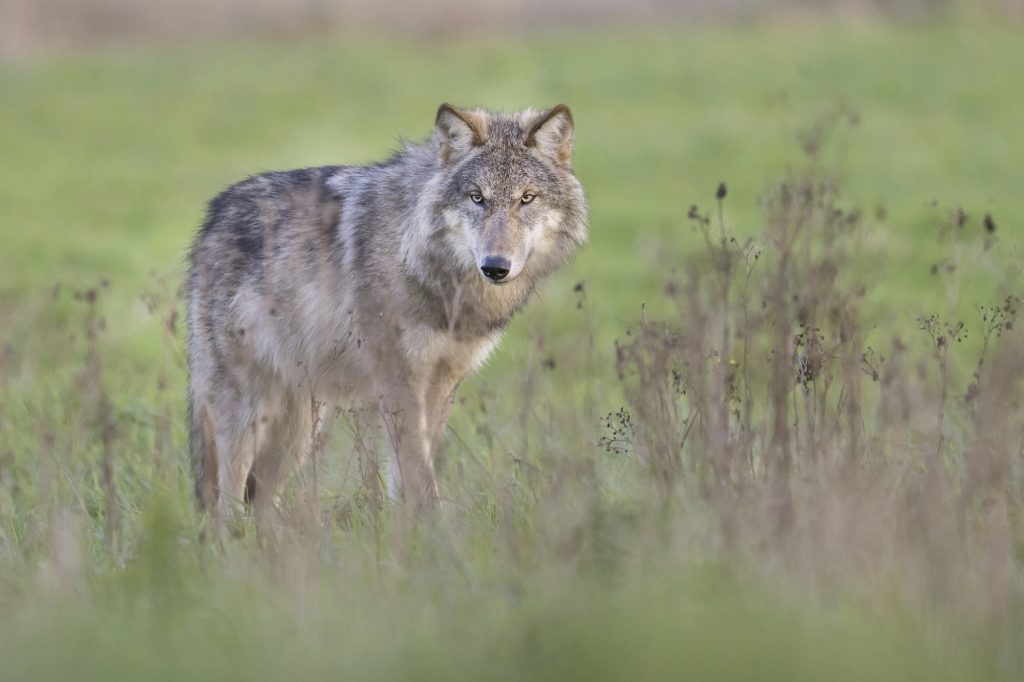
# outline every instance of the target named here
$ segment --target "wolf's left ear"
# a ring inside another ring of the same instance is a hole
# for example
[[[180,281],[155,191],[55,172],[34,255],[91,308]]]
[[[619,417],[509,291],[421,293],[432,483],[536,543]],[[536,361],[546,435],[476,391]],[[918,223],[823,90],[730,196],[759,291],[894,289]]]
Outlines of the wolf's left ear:
[[[572,115],[568,107],[562,103],[541,113],[528,124],[525,142],[526,146],[536,147],[540,152],[566,167],[570,166],[572,159],[574,124]]]
[[[484,117],[475,112],[462,110],[445,103],[439,107],[436,117],[435,128],[441,160],[446,163],[451,156],[461,154],[476,146],[483,145],[487,137],[487,123]]]

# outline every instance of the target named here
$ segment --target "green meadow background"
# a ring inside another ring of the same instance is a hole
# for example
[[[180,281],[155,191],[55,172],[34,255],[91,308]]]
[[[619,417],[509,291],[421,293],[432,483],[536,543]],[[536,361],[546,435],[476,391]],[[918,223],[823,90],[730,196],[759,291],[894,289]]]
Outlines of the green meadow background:
[[[211,195],[251,172],[325,164],[356,164],[385,158],[401,138],[425,139],[441,102],[501,109],[569,103],[577,124],[575,166],[591,205],[591,241],[572,264],[546,284],[486,368],[462,387],[465,397],[490,396],[501,413],[502,391],[543,353],[560,362],[576,352],[581,327],[593,335],[596,414],[616,411],[622,397],[610,383],[614,344],[642,314],[661,312],[663,278],[701,250],[702,238],[686,217],[691,205],[716,213],[715,189],[725,181],[724,222],[741,237],[763,228],[762,199],[794,168],[808,163],[804,147],[823,138],[812,162],[836,175],[843,205],[860,207],[869,226],[857,275],[872,284],[868,300],[875,337],[914,333],[917,315],[967,315],[1002,295],[1001,272],[1020,267],[1024,177],[1024,30],[1019,22],[973,16],[915,21],[821,18],[730,23],[615,26],[453,37],[223,40],[98,49],[71,48],[0,62],[0,663],[0,679],[299,679],[1015,679],[1020,663],[983,630],[873,594],[824,594],[771,569],[720,560],[637,529],[646,540],[619,560],[597,545],[581,558],[564,547],[530,541],[545,529],[499,517],[407,528],[348,519],[323,540],[263,563],[253,532],[215,552],[198,542],[201,521],[192,507],[184,422],[184,345],[180,318],[165,332],[188,247]],[[78,376],[94,354],[118,419],[124,459],[118,461],[120,540],[111,550],[104,530],[103,481],[73,406],[84,400]],[[989,213],[999,240],[981,255],[982,268],[961,277],[957,299],[931,269],[948,255],[937,234],[959,207],[979,240]],[[447,466],[483,439],[464,400],[455,412]],[[598,450],[592,427],[544,434],[552,449]],[[99,290],[97,340],[90,343],[80,291]],[[159,463],[148,418],[170,414]],[[570,412],[578,393],[552,386],[545,397]],[[452,484],[447,495],[470,507],[473,492]],[[340,470],[349,454],[343,444],[330,457]],[[586,315],[579,313],[576,282],[584,282]],[[1007,618],[1021,620],[1020,591]],[[525,549],[512,562],[509,537]],[[493,478],[509,472],[485,460]],[[566,502],[566,524],[579,511]]]
[[[665,248],[681,253],[700,241],[684,218],[691,204],[710,208],[719,181],[728,183],[727,220],[742,234],[759,228],[759,200],[801,156],[800,139],[837,111],[854,112],[857,124],[835,130],[824,154],[850,201],[883,216],[873,248],[887,256],[877,275],[888,301],[942,303],[930,297],[929,266],[941,257],[933,236],[949,210],[961,205],[976,221],[987,211],[1008,234],[1021,221],[1023,131],[1015,104],[1024,53],[1019,24],[915,25],[800,23],[795,25],[659,30],[603,28],[542,38],[360,43],[233,44],[47,58],[4,67],[0,128],[4,246],[0,274],[6,309],[59,281],[80,285],[107,277],[122,297],[131,297],[152,273],[181,275],[188,246],[210,196],[251,172],[323,164],[368,162],[386,157],[401,138],[425,139],[440,101],[505,109],[567,102],[577,119],[576,170],[588,191],[593,216],[592,242],[570,271],[548,288],[543,304],[557,306],[568,282],[590,279],[602,325],[629,321],[658,280],[655,255]],[[136,342],[143,320],[126,310],[116,335]],[[145,353],[146,338],[132,349]]]

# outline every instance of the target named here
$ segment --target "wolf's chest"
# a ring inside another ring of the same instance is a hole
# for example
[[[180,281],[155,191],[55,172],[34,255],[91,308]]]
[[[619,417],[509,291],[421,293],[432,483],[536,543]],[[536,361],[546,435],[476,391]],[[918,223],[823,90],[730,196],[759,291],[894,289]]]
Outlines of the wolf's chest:
[[[400,340],[401,352],[411,367],[435,367],[442,364],[450,368],[451,372],[460,377],[480,367],[494,350],[501,338],[501,330],[486,335],[470,339],[458,338],[457,334],[446,331],[440,331],[424,325],[418,325],[402,331]]]

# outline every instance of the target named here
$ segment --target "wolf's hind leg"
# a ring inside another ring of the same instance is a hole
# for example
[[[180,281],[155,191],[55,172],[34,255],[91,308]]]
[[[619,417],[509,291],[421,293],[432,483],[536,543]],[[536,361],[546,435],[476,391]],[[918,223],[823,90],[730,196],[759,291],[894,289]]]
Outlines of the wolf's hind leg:
[[[202,450],[193,455],[199,457],[196,464],[197,470],[202,467],[202,475],[198,483],[200,498],[214,525],[227,524],[232,533],[241,531],[240,524],[245,512],[246,485],[261,439],[265,437],[265,429],[255,422],[255,411],[231,392],[227,391],[212,395],[208,394],[201,404],[197,422],[192,428],[198,428]]]
[[[211,515],[215,515],[217,511],[218,497],[217,444],[213,426],[205,400],[199,400],[193,395],[189,395],[190,443],[192,464],[196,495],[201,509]]]
[[[278,504],[280,495],[286,483],[299,468],[309,455],[319,437],[323,422],[324,410],[313,399],[293,395],[286,400],[280,413],[268,433],[258,453],[252,469],[254,488],[251,503],[258,522],[266,520]]]
[[[227,434],[220,442],[226,445],[219,453],[217,474],[218,482],[218,498],[217,513],[219,520],[229,524],[233,532],[240,532],[239,525],[245,513],[245,502],[247,479],[255,457],[255,429],[249,428],[242,432]]]
[[[228,396],[205,393],[191,396],[191,416],[190,433],[194,474],[196,478],[196,490],[201,507],[209,516],[209,521],[215,529],[225,522],[235,527],[244,513],[244,501],[246,482],[254,457],[257,433],[250,423],[248,411],[238,409],[237,403]]]

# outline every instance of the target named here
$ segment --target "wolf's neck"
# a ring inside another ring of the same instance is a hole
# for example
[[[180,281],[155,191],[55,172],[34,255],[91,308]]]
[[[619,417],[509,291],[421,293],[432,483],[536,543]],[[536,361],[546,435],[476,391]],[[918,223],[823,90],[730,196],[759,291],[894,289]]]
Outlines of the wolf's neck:
[[[440,331],[450,331],[460,338],[467,338],[488,336],[504,328],[515,314],[525,303],[534,287],[534,279],[527,272],[508,284],[498,285],[487,282],[476,269],[456,260],[442,234],[437,234],[424,245],[414,261],[408,263],[407,280],[410,296],[416,301],[415,309],[421,312],[422,322]]]

